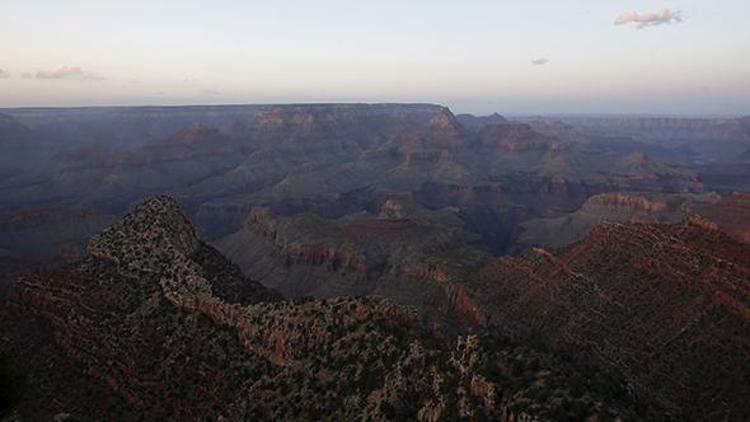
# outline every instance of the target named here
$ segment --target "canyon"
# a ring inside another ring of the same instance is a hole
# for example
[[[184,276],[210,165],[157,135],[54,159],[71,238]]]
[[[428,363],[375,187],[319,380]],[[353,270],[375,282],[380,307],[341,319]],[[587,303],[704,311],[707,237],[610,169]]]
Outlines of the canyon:
[[[86,257],[72,264],[23,276],[2,288],[3,307],[0,316],[4,330],[0,346],[25,372],[30,382],[19,412],[25,418],[42,419],[57,418],[96,419],[103,413],[120,420],[201,419],[208,417],[224,420],[301,419],[332,417],[381,420],[411,418],[425,420],[490,418],[508,421],[590,417],[614,419],[650,412],[609,392],[619,385],[605,377],[589,381],[571,365],[548,353],[521,346],[488,332],[462,335],[450,342],[440,331],[421,325],[413,312],[376,298],[353,298],[284,300],[279,294],[243,276],[239,270],[196,236],[196,231],[172,198],[160,197],[149,200],[90,240]],[[47,370],[50,362],[61,362],[61,369]],[[61,373],[68,377],[63,383],[57,381]]]
[[[296,104],[270,105],[0,109],[0,325],[0,357],[27,374],[30,381],[16,412],[26,421],[63,415],[90,421],[103,412],[124,420],[195,419],[249,420],[338,418],[372,420],[581,420],[741,420],[747,416],[750,284],[750,125],[747,118],[702,118],[457,115],[444,106],[431,104]]]

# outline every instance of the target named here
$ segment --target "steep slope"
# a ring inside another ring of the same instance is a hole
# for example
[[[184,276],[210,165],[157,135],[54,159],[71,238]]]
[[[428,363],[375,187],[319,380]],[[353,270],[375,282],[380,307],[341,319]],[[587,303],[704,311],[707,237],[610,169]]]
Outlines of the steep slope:
[[[741,242],[750,243],[750,193],[736,192],[712,204],[696,204],[689,210],[703,220],[711,227],[720,230],[724,232],[736,240]]]
[[[518,338],[542,338],[558,349],[623,375],[637,392],[695,420],[741,420],[750,413],[746,398],[750,392],[750,368],[747,364],[750,336],[750,246],[735,242],[722,233],[697,222],[674,225],[642,224],[613,224],[597,227],[583,240],[556,255],[538,248],[519,258],[501,258],[483,270],[467,287],[468,294],[475,299],[490,323],[496,324]]]
[[[486,418],[513,421],[595,418],[636,418],[632,405],[619,402],[607,391],[619,385],[602,379],[586,380],[581,374],[554,357],[487,336],[467,336],[448,342],[441,334],[423,329],[412,313],[379,299],[348,299],[283,301],[277,294],[242,276],[238,269],[197,238],[194,229],[173,200],[161,197],[149,201],[89,241],[89,256],[73,265],[25,276],[2,288],[4,305],[0,310],[0,326],[12,328],[0,335],[0,350],[31,376],[19,410],[23,419],[73,418],[93,421],[104,417],[120,420],[260,420],[293,420],[331,418],[371,420]]]

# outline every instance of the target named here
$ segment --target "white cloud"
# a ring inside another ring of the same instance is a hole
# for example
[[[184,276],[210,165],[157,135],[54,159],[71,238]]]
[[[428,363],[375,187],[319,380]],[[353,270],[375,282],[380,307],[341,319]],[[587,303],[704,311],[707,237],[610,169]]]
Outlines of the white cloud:
[[[665,24],[679,23],[683,21],[682,13],[679,11],[674,11],[666,9],[661,10],[661,11],[649,13],[639,13],[634,11],[621,13],[615,20],[615,25],[635,24],[638,29]]]
[[[540,66],[545,65],[549,63],[549,59],[545,58],[536,58],[531,60],[531,64],[535,66]]]
[[[3,69],[0,69],[0,79],[6,79],[11,77],[10,73],[9,73]]]
[[[39,79],[74,79],[97,80],[103,80],[104,78],[94,74],[84,71],[80,66],[68,66],[66,65],[54,70],[48,71],[38,71],[33,74],[28,72],[24,73],[23,77],[28,79],[32,78]]]

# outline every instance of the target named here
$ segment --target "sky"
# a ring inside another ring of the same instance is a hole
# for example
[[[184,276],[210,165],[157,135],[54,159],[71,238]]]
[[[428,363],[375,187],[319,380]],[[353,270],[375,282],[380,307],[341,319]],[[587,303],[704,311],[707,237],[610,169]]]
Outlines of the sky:
[[[549,0],[504,1],[500,0],[381,0],[375,1],[315,0],[238,1],[158,0],[1,0],[0,5],[0,107],[320,102],[427,102],[445,104],[457,112],[523,114],[631,113],[644,114],[750,114],[750,0],[673,0],[669,1]]]

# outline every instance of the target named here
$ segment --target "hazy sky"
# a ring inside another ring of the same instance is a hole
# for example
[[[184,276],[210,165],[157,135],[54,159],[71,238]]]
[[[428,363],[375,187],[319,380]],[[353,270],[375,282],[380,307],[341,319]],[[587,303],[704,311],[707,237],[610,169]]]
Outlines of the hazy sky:
[[[2,0],[0,7],[0,106],[305,102],[355,101],[434,102],[450,105],[455,111],[519,113],[608,113],[619,112],[697,114],[750,113],[750,0],[675,0],[671,1],[547,0],[506,1],[498,0],[387,0],[369,1],[337,0],[215,1]]]

